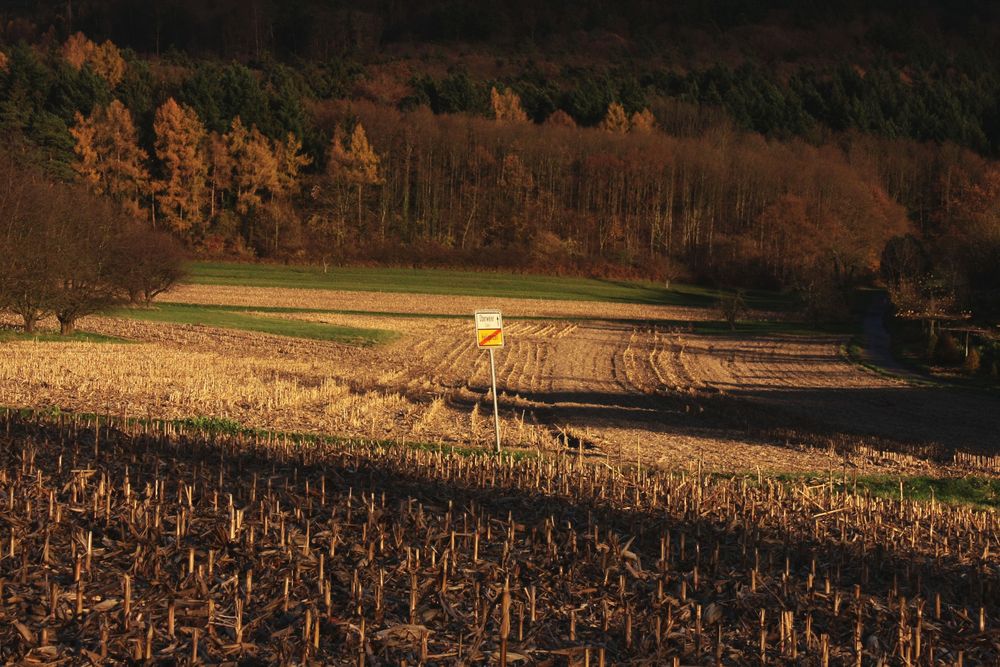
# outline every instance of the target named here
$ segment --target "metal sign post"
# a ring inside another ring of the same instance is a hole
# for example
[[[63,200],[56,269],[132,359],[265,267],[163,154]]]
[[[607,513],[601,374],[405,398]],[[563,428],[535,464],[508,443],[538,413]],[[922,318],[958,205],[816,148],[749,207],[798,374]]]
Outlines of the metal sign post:
[[[501,449],[500,428],[496,382],[496,378],[494,352],[493,348],[489,348],[491,375],[495,428],[496,453],[500,453]]]
[[[475,317],[477,348],[482,349],[487,349],[490,357],[491,384],[493,399],[496,447],[497,454],[501,451],[500,427],[494,351],[495,349],[504,347],[504,341],[502,317],[500,311],[476,311]]]

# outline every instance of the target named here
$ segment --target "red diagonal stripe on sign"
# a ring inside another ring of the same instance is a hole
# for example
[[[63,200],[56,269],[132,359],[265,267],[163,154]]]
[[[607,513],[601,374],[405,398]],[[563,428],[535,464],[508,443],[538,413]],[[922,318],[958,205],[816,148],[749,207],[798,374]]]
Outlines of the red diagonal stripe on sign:
[[[480,345],[485,345],[500,334],[502,330],[500,329],[495,329],[491,334],[480,340]]]

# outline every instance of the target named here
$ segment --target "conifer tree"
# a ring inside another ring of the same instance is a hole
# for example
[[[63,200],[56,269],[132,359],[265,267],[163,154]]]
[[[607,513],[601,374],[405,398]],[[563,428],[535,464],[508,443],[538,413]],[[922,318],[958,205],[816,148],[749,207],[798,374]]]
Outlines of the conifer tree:
[[[630,121],[630,131],[635,132],[650,132],[656,128],[656,121],[651,111],[647,108],[633,114]]]
[[[63,45],[62,50],[63,57],[74,69],[79,70],[86,64],[90,65],[94,72],[106,80],[111,88],[115,88],[124,76],[126,69],[126,64],[115,44],[109,40],[100,45],[95,44],[81,32],[77,32],[69,37]]]
[[[500,122],[526,122],[529,120],[527,115],[523,109],[520,98],[512,89],[507,89],[500,93],[495,86],[491,90],[491,102],[495,119]]]
[[[227,143],[233,163],[233,177],[236,190],[236,210],[242,214],[246,214],[261,204],[263,193],[273,193],[278,190],[279,184],[277,163],[271,142],[254,126],[248,132],[240,118],[236,116],[227,135]]]
[[[377,185],[383,182],[379,172],[380,160],[370,145],[362,123],[357,123],[346,145],[340,130],[335,131],[331,145],[330,158],[328,162],[330,175],[357,188],[358,222],[360,227],[363,219],[363,190],[366,185]]]
[[[208,138],[207,144],[208,182],[210,190],[209,195],[209,219],[215,219],[217,203],[223,192],[229,190],[233,183],[233,162],[225,136],[212,131]]]
[[[75,140],[74,149],[80,161],[73,167],[96,194],[106,194],[119,203],[130,213],[137,216],[141,213],[141,199],[149,185],[149,176],[145,166],[146,153],[138,144],[136,131],[129,111],[119,100],[113,100],[106,108],[96,107],[90,116],[84,117],[77,112],[75,125],[69,130]]]
[[[176,232],[186,233],[203,223],[202,208],[205,200],[208,166],[205,156],[206,131],[193,109],[177,103],[173,98],[169,98],[157,111],[154,119],[155,145],[157,158],[162,164],[163,176],[158,183],[157,203],[160,212],[171,229]]]
[[[275,157],[277,165],[278,185],[277,195],[286,196],[294,192],[302,168],[308,166],[312,161],[310,157],[302,153],[302,142],[292,133],[288,133],[285,142],[275,142]]]
[[[612,102],[609,107],[606,115],[601,124],[601,128],[609,132],[621,134],[626,134],[629,130],[629,119],[623,107],[620,103]]]

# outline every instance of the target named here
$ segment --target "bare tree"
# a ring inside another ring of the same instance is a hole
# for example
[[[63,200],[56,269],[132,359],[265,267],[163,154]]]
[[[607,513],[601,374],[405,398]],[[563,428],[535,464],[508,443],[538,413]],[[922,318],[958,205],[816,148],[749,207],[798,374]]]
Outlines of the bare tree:
[[[0,308],[5,308],[21,317],[25,333],[34,332],[37,322],[50,313],[54,287],[45,276],[57,231],[52,223],[53,203],[52,186],[43,182],[37,173],[22,169],[11,160],[4,160],[0,165],[0,243],[4,249],[3,260],[0,264]]]
[[[81,186],[47,182],[38,173],[5,159],[0,164],[0,246],[4,251],[0,267],[0,308],[6,308],[23,318],[25,332],[32,332],[43,317],[54,314],[59,322],[61,334],[72,334],[79,319],[130,299],[147,303],[182,278],[182,256],[175,242],[167,235],[154,233],[110,201],[92,194]]]
[[[748,309],[746,304],[744,290],[737,290],[725,294],[721,296],[718,302],[718,308],[720,313],[732,330],[735,330],[739,319],[745,315]]]
[[[60,325],[60,334],[69,335],[74,334],[77,321],[82,317],[99,312],[124,301],[124,292],[115,279],[116,262],[122,259],[122,240],[131,220],[115,205],[87,194],[77,187],[68,186],[59,190],[57,196],[57,212],[61,214],[61,233],[50,261],[49,272],[56,287],[52,308]]]
[[[112,270],[112,282],[122,290],[132,304],[149,305],[155,297],[171,289],[184,276],[182,251],[177,241],[171,236],[162,232],[153,232],[142,226],[133,223],[125,232],[117,243],[117,251]]]

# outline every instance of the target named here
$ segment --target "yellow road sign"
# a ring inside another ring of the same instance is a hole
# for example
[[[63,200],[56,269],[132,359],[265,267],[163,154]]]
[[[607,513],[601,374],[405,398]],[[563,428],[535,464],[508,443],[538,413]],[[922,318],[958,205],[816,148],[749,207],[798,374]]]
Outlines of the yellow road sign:
[[[502,329],[477,329],[477,343],[479,348],[492,347],[503,347],[504,343]]]
[[[476,339],[478,348],[488,350],[490,359],[490,372],[494,414],[495,435],[497,452],[501,452],[501,436],[496,378],[495,357],[494,350],[504,347],[503,325],[501,313],[497,309],[488,311],[475,311],[475,317]]]
[[[476,311],[475,316],[476,334],[477,346],[480,348],[500,348],[504,347],[503,325],[501,311]]]

